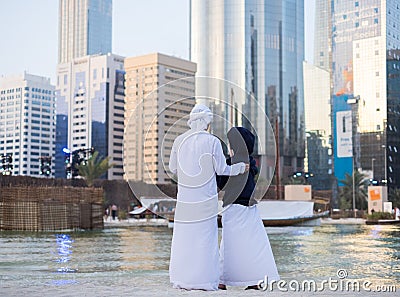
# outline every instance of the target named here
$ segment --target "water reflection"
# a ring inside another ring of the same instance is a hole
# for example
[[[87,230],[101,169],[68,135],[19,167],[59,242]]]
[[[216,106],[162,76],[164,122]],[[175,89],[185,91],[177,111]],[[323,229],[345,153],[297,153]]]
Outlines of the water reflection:
[[[70,235],[64,234],[57,234],[56,237],[57,248],[58,256],[59,256],[56,260],[55,259],[56,263],[60,263],[62,266],[58,268],[57,267],[57,272],[64,273],[68,273],[75,272],[75,269],[73,269],[69,268],[68,263],[71,259],[72,251],[72,243],[75,242],[71,239]]]
[[[168,268],[170,245],[170,232],[163,228],[156,228],[147,227],[149,228],[135,229],[121,229],[119,233],[121,241],[121,251],[124,265],[120,268],[127,270],[152,271],[157,270],[167,270]]]

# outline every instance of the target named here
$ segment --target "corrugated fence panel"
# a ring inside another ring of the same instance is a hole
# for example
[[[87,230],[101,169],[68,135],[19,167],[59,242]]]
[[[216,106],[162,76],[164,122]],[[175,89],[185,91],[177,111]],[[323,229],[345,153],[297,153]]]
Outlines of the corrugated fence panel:
[[[0,194],[0,230],[31,231],[53,231],[71,229],[98,229],[103,228],[102,211],[103,190],[99,188],[54,187],[45,187],[12,186],[8,187],[2,187]]]

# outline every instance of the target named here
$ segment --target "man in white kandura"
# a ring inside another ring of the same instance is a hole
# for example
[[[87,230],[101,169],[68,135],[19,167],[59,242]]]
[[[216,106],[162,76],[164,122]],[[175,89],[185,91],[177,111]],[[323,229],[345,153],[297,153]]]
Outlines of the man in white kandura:
[[[218,225],[217,226],[218,199],[216,179],[216,174],[233,176],[244,173],[249,167],[244,163],[238,163],[230,166],[226,164],[220,140],[206,131],[212,119],[212,113],[208,107],[198,104],[191,111],[188,123],[190,130],[176,138],[173,145],[169,163],[170,172],[177,174],[178,184],[177,202],[174,220],[174,228],[171,248],[170,269],[170,281],[174,288],[208,290],[218,290],[219,276]]]

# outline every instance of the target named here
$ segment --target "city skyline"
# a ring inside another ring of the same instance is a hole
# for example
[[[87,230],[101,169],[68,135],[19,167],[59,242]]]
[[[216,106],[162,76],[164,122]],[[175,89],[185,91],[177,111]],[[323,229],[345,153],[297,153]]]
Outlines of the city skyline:
[[[56,67],[58,59],[58,28],[59,2],[46,0],[27,1],[18,0],[14,1],[3,1],[0,13],[0,35],[4,44],[9,46],[0,47],[0,76],[5,76],[26,72],[51,78],[52,85],[56,83]],[[112,52],[122,56],[137,56],[145,54],[158,52],[185,59],[189,59],[189,0],[171,0],[167,2],[154,0],[144,1],[139,4],[135,1],[123,0],[113,0]],[[314,0],[305,0],[305,6],[306,20],[310,20],[305,24],[306,44],[306,60],[311,61],[313,54],[313,44],[312,40],[314,20],[313,12],[314,8]],[[151,13],[152,19],[157,19],[157,22],[149,22],[145,12]],[[141,26],[144,22],[147,26]],[[171,30],[175,31],[172,35]]]

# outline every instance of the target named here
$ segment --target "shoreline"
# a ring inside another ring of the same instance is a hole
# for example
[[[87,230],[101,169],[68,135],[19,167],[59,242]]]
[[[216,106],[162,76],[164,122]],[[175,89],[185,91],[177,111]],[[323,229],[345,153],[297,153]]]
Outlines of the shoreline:
[[[113,220],[109,218],[106,220],[104,220],[104,228],[123,227],[141,227],[145,226],[154,227],[168,227],[168,221],[165,219],[133,219],[119,220],[117,219],[113,221]]]
[[[321,225],[326,224],[355,224],[359,225],[360,224],[364,224],[365,226],[366,219],[360,218],[341,218],[337,219],[327,218],[322,218],[321,221]]]
[[[109,218],[104,221],[104,228],[125,227],[168,227],[168,221],[165,219],[159,219],[155,218],[147,219],[134,219],[132,218],[124,220],[117,220],[119,219],[113,220]],[[366,224],[366,219],[360,218],[342,218],[338,219],[326,218],[321,218],[321,225],[327,225],[331,224],[333,225],[340,224],[347,225],[345,224],[352,225],[361,225]],[[291,226],[296,228],[296,225]],[[300,227],[302,226],[297,226]]]

